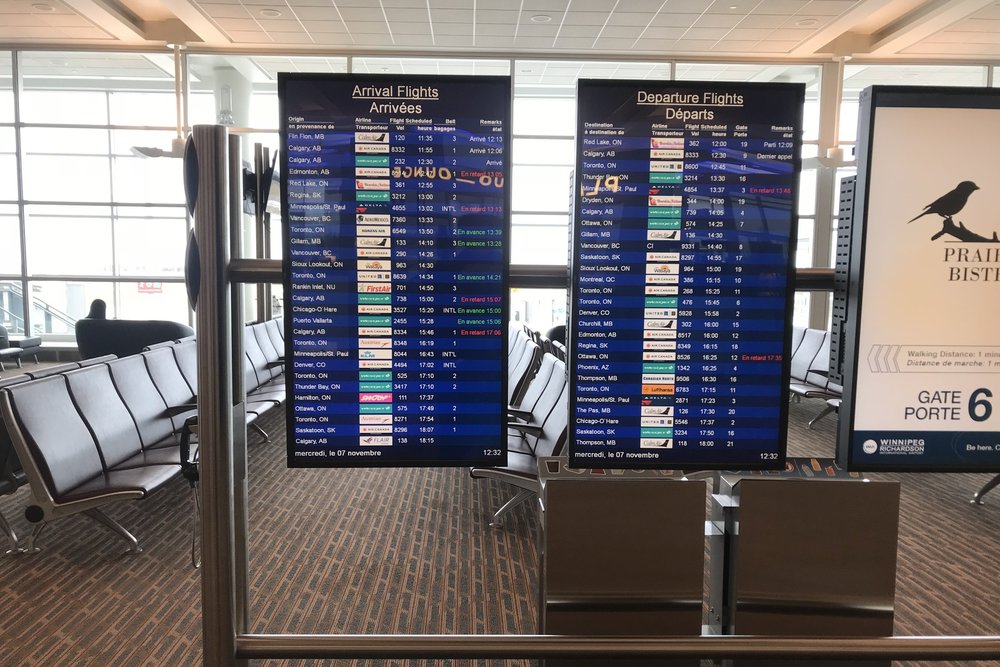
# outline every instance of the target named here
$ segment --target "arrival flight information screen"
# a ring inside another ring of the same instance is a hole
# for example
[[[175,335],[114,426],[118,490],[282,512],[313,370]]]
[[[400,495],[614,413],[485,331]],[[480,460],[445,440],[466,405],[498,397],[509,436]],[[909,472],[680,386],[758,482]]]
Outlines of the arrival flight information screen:
[[[784,466],[790,336],[803,87],[795,84],[719,84],[715,83],[581,80],[579,85],[571,308],[571,401],[570,462],[573,466],[619,468],[775,468]]]
[[[510,79],[505,77],[427,77],[422,76],[278,75],[282,125],[282,187],[287,356],[289,466],[504,465],[506,461],[505,412],[509,193]]]

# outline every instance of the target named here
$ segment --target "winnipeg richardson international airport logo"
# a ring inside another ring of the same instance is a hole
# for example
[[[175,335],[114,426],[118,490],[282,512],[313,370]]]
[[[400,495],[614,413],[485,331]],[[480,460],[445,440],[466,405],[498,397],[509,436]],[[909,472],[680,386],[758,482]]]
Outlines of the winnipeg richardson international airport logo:
[[[989,238],[971,230],[961,221],[956,221],[954,217],[964,209],[970,198],[980,188],[974,181],[962,181],[951,190],[929,204],[906,224],[920,220],[927,216],[940,216],[943,227],[931,236],[931,242],[946,236],[950,236],[943,250],[942,260],[945,265],[947,281],[952,282],[1000,282],[1000,239],[994,230]]]
[[[926,441],[922,438],[881,438],[877,440],[869,438],[863,442],[861,448],[863,453],[870,456],[875,454],[895,456],[923,456],[926,450]]]

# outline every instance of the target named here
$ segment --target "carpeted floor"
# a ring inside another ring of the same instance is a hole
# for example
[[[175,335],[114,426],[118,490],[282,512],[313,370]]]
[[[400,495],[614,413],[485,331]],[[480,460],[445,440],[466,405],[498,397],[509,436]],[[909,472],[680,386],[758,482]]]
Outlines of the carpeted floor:
[[[537,581],[536,518],[530,504],[516,510],[501,530],[488,527],[489,516],[508,494],[497,482],[471,480],[464,469],[294,470],[285,469],[282,415],[273,413],[261,423],[273,434],[271,443],[252,442],[250,451],[252,631],[320,633],[531,633],[536,631]],[[190,494],[180,479],[143,503],[113,507],[109,512],[137,535],[146,551],[137,556],[122,557],[120,544],[84,517],[65,518],[46,528],[40,555],[0,557],[0,665],[200,665],[200,575],[188,564]],[[985,507],[970,507],[968,499],[988,475],[872,475],[903,481],[895,634],[1000,634],[1000,490]],[[833,456],[835,419],[827,419],[810,432],[804,425],[823,405],[810,400],[791,407],[790,454]],[[28,496],[25,489],[0,500],[0,509],[21,535],[29,531],[21,512]],[[266,664],[314,664],[299,660]],[[407,664],[396,660],[370,664]]]

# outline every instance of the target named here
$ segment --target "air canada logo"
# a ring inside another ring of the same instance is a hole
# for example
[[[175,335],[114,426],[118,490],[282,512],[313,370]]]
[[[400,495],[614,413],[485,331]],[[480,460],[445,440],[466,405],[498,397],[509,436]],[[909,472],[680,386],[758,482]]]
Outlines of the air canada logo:
[[[1000,238],[994,230],[989,238],[970,229],[961,221],[956,221],[954,217],[965,208],[971,196],[981,188],[973,181],[961,181],[955,188],[933,201],[907,223],[912,223],[925,217],[935,215],[941,218],[942,228],[931,236],[931,242],[947,236],[943,259],[947,269],[948,282],[1000,282],[1000,246],[965,246],[961,244],[1000,244]]]

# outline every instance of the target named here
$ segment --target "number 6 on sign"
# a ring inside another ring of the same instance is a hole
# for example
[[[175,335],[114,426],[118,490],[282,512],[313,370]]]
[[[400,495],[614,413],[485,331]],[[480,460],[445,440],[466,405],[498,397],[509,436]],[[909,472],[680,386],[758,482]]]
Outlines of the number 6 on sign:
[[[992,406],[988,398],[992,398],[993,394],[988,388],[978,388],[970,395],[968,407],[969,415],[972,420],[978,422],[982,422],[986,421],[990,418],[992,411]]]

